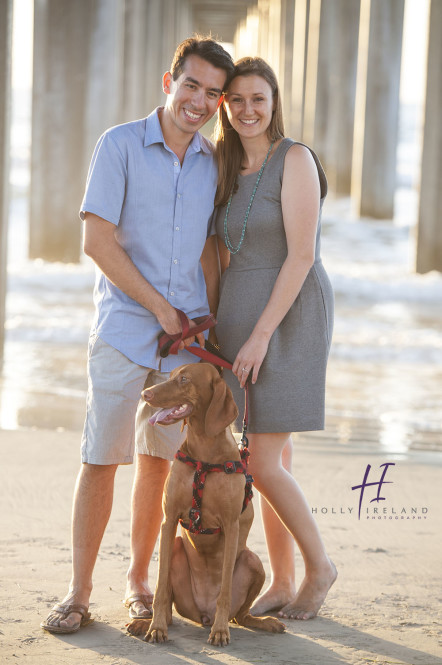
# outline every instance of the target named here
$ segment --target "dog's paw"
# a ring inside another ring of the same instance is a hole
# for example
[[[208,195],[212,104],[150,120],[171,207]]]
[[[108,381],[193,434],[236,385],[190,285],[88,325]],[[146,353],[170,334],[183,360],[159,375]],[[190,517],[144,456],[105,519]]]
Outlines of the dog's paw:
[[[149,629],[152,619],[139,618],[137,619],[133,619],[130,623],[126,624],[126,629],[128,633],[135,636],[139,636],[147,633]]]
[[[269,632],[279,633],[283,633],[286,628],[285,624],[278,619],[270,616],[266,616],[261,618],[262,624],[263,629]]]
[[[159,643],[168,641],[168,634],[167,627],[163,628],[151,626],[145,637],[145,641],[153,643],[154,642]]]
[[[214,646],[226,646],[230,641],[230,632],[228,626],[224,628],[219,628],[214,625],[212,628],[209,636],[208,643]]]

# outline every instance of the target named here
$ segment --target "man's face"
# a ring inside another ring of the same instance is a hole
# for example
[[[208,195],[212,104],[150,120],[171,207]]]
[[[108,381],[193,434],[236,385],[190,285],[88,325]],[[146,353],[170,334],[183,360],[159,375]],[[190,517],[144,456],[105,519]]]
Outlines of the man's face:
[[[176,129],[184,133],[194,134],[198,130],[214,115],[219,104],[226,79],[226,72],[218,68],[196,55],[186,57],[182,73],[175,82],[168,71],[163,78],[163,90],[168,95],[166,103],[166,112]]]

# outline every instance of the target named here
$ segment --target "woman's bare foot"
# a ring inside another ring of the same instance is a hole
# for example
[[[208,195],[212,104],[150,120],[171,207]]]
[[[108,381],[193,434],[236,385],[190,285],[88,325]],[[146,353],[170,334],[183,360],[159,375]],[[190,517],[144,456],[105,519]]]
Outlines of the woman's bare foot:
[[[286,585],[283,587],[272,583],[262,595],[255,602],[250,611],[253,616],[263,616],[269,612],[277,611],[286,606],[296,595],[296,590],[294,586]]]
[[[329,564],[321,571],[313,575],[306,575],[293,601],[289,603],[280,610],[278,614],[281,618],[304,620],[315,618],[325,599],[329,590],[337,578],[337,571],[335,566],[330,559]]]

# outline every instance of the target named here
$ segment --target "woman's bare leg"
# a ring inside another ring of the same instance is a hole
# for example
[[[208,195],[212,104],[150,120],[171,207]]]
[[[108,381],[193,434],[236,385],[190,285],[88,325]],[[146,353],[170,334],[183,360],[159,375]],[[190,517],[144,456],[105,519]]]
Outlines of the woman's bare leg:
[[[256,616],[261,616],[271,611],[279,610],[287,605],[296,595],[295,578],[295,562],[294,541],[293,537],[283,524],[267,500],[261,494],[260,499],[261,513],[265,534],[272,576],[268,587],[252,606],[251,613]],[[282,452],[282,465],[291,474],[292,463],[293,443],[289,435]]]
[[[301,489],[293,477],[282,465],[282,452],[287,440],[287,433],[276,433],[274,434],[249,434],[250,464],[249,469],[254,478],[257,490],[262,494],[278,515],[295,540],[302,554],[305,566],[305,576],[297,594],[281,610],[279,614],[285,618],[302,619],[314,618],[324,601],[328,591],[336,578],[336,568],[327,555],[317,526]]]

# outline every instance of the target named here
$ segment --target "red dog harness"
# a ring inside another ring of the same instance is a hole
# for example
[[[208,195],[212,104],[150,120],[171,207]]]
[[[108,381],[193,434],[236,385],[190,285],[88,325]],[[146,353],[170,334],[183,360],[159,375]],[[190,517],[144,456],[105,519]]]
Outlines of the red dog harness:
[[[202,499],[207,473],[212,472],[243,473],[246,479],[245,490],[245,495],[241,512],[243,512],[253,496],[252,486],[253,480],[252,476],[247,473],[248,460],[249,456],[247,434],[248,418],[248,387],[246,382],[245,391],[245,404],[240,453],[241,461],[228,461],[223,464],[214,464],[198,461],[186,455],[179,450],[174,458],[195,468],[193,484],[193,491],[192,506],[189,512],[189,525],[180,520],[180,525],[191,533],[204,534],[215,534],[221,532],[221,527],[202,529]],[[190,327],[188,318],[182,311],[177,309],[182,327],[182,333],[171,335],[162,331],[159,336],[159,349],[161,357],[166,357],[169,353],[177,354],[179,345],[182,340],[189,336]],[[216,347],[206,340],[204,349],[198,346],[188,346],[186,350],[208,362],[232,370],[232,364],[222,356]],[[206,317],[195,319],[198,325],[191,329],[193,335],[216,326],[216,318],[211,314]]]
[[[215,534],[221,531],[220,527],[202,529],[202,499],[207,473],[214,472],[224,472],[228,474],[237,473],[242,473],[246,476],[245,494],[241,513],[243,512],[253,496],[252,486],[253,478],[247,473],[247,469],[249,450],[244,446],[241,450],[241,461],[227,461],[222,464],[213,464],[194,460],[180,451],[176,452],[175,459],[185,463],[195,469],[193,484],[193,489],[192,506],[189,512],[189,523],[187,524],[180,518],[180,523],[182,527],[188,530],[192,533],[201,534]]]

